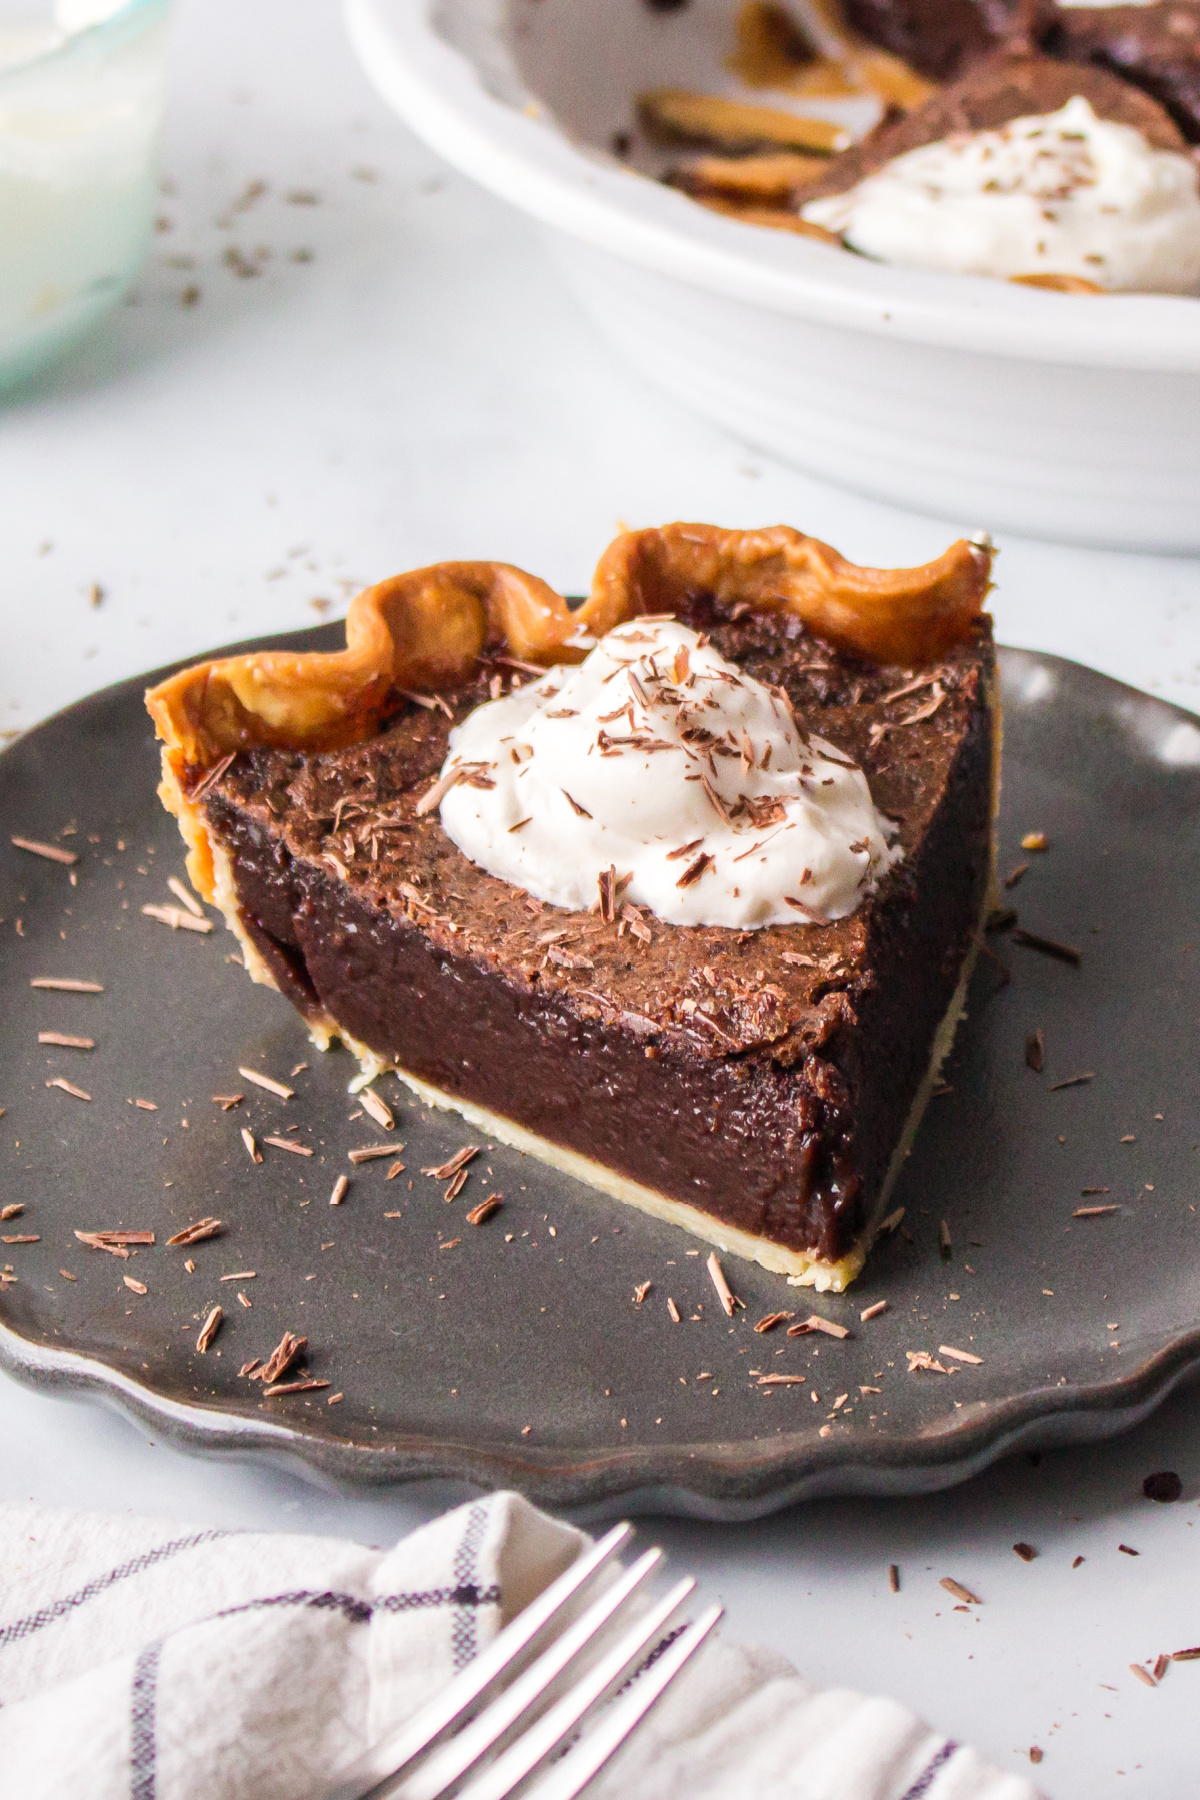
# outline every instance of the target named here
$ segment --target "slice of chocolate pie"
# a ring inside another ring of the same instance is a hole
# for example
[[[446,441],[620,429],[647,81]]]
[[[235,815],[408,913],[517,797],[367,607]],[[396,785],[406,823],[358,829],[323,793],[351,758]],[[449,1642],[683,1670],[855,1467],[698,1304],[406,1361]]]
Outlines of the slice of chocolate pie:
[[[164,746],[162,796],[190,844],[189,873],[241,940],[249,973],[292,999],[321,1045],[343,1038],[371,1077],[391,1068],[427,1102],[457,1109],[486,1132],[723,1247],[818,1288],[841,1290],[859,1271],[953,1035],[991,892],[999,742],[985,544],[960,542],[923,569],[857,569],[821,543],[783,527],[751,533],[678,525],[619,537],[599,564],[590,598],[575,612],[545,584],[505,564],[444,564],[386,581],[353,601],[341,654],[259,653],[202,664],[167,681],[146,697]]]

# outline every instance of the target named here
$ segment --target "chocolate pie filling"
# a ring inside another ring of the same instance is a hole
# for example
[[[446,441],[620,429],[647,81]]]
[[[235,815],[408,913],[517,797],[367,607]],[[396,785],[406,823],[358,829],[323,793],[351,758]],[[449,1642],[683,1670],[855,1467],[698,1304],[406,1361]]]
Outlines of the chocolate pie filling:
[[[897,824],[904,857],[851,916],[834,923],[745,931],[671,926],[644,912],[611,919],[546,907],[470,863],[443,833],[436,810],[419,817],[413,809],[444,762],[452,720],[437,708],[405,701],[367,741],[328,751],[245,749],[208,785],[199,803],[210,838],[228,856],[240,922],[279,986],[322,1036],[338,1033],[452,1101],[476,1107],[736,1232],[832,1266],[854,1252],[870,1225],[928,1068],[935,1040],[969,962],[990,891],[996,734],[991,623],[982,615],[935,664],[916,670],[865,662],[815,637],[793,614],[765,614],[693,593],[677,614],[752,675],[785,687],[801,723],[862,764],[877,807]],[[473,682],[441,695],[457,723],[513,672],[505,657],[485,658]]]
[[[797,207],[819,197],[844,193],[900,155],[959,133],[998,129],[1015,118],[1058,112],[1076,94],[1088,100],[1098,117],[1136,128],[1154,148],[1183,154],[1188,146],[1171,118],[1156,101],[1105,68],[1078,62],[1063,62],[1039,55],[1016,56],[1001,50],[980,61],[914,111],[882,121],[861,142],[831,160],[816,177],[793,190],[793,202]]]

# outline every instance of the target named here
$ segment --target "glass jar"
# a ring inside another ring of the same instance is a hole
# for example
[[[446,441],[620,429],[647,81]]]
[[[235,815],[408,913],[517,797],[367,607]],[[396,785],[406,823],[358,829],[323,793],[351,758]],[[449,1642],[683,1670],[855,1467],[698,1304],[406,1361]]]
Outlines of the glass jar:
[[[24,380],[84,334],[123,294],[145,258],[155,212],[170,0],[0,0],[0,388]]]

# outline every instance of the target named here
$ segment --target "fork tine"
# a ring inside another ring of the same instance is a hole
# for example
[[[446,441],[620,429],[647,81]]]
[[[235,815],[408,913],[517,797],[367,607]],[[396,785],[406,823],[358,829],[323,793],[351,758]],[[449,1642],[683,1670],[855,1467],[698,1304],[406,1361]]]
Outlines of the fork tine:
[[[595,1727],[527,1791],[526,1800],[575,1800],[638,1726],[708,1638],[724,1614],[723,1606],[715,1603],[705,1610],[624,1693],[610,1704]]]
[[[695,1580],[686,1577],[637,1621],[543,1716],[535,1721],[499,1757],[459,1791],[457,1800],[504,1800],[582,1725],[587,1716],[609,1696],[639,1664],[669,1620],[694,1589]]]
[[[406,1724],[374,1745],[345,1769],[332,1789],[323,1790],[323,1800],[363,1800],[380,1784],[408,1768],[415,1759],[480,1709],[504,1676],[527,1666],[561,1622],[565,1611],[585,1594],[600,1573],[628,1543],[634,1528],[622,1522],[576,1558],[567,1570],[531,1601],[480,1655]]]
[[[555,1683],[591,1646],[663,1560],[661,1549],[650,1549],[626,1570],[592,1602],[588,1610],[559,1636],[526,1671],[515,1679],[484,1711],[453,1738],[436,1749],[423,1764],[397,1783],[387,1782],[371,1793],[371,1800],[436,1800],[508,1737],[515,1727],[523,1727],[541,1716],[555,1696]]]

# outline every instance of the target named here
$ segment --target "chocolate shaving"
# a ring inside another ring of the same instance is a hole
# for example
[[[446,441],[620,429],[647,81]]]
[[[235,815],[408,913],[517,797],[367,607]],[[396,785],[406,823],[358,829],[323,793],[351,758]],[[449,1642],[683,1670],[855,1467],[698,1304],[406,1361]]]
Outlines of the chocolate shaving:
[[[676,887],[682,889],[691,886],[703,876],[709,868],[715,866],[715,859],[711,854],[701,853],[676,882]]]
[[[1082,1207],[1074,1210],[1072,1218],[1085,1218],[1103,1216],[1120,1210],[1120,1206],[1116,1204],[1099,1205]]]
[[[497,1211],[501,1208],[503,1201],[501,1194],[496,1193],[487,1196],[465,1215],[467,1223],[473,1226],[480,1226]]]
[[[30,979],[30,987],[34,989],[80,993],[101,993],[105,990],[101,984],[72,978],[56,978],[44,977]]]
[[[816,1333],[821,1333],[837,1339],[845,1339],[851,1335],[848,1329],[819,1315],[812,1314],[808,1318],[789,1327],[787,1335],[793,1337]]]
[[[666,854],[666,860],[676,860],[688,855],[699,847],[704,842],[704,838],[700,837],[674,849]]]
[[[551,963],[569,970],[592,970],[595,966],[594,962],[583,955],[565,950],[558,945],[550,945],[546,953],[547,960]]]
[[[203,934],[211,933],[214,928],[212,921],[204,917],[198,918],[180,907],[146,903],[141,908],[141,913],[176,930],[184,929]]]
[[[581,805],[564,789],[560,790],[568,801],[576,815],[591,819],[592,817],[589,811]]]
[[[75,1230],[74,1237],[88,1247],[111,1254],[123,1260],[129,1260],[131,1246],[152,1246],[155,1242],[154,1231],[104,1231],[92,1232]]]
[[[1010,941],[1040,952],[1058,960],[1077,966],[1082,962],[1081,952],[1073,947],[1018,927],[1012,931]]]
[[[395,1122],[393,1113],[384,1100],[368,1085],[360,1091],[358,1097],[364,1111],[382,1127],[386,1130],[394,1129]]]
[[[829,918],[795,897],[788,895],[784,896],[785,903],[799,912],[811,922],[820,926],[828,926],[831,922]]]
[[[450,1181],[444,1193],[444,1199],[449,1202],[455,1199],[466,1183],[469,1178],[469,1171],[465,1168],[460,1168]]]
[[[43,842],[14,835],[9,839],[14,846],[25,851],[67,866],[74,865],[79,859],[77,854]]]
[[[874,723],[870,728],[869,739],[871,748],[875,749],[889,732],[907,727],[926,720],[934,715],[946,699],[946,695],[939,682],[934,680],[934,694],[929,701],[916,708],[909,714],[899,720]]]
[[[416,691],[404,689],[397,689],[399,695],[426,710],[441,710],[447,718],[453,720],[454,715],[452,709],[442,697],[437,695],[427,695]]]
[[[937,685],[945,673],[942,668],[932,674],[916,678],[880,697],[878,704],[885,705],[892,703],[924,688]]]
[[[1089,1083],[1094,1079],[1094,1072],[1086,1072],[1049,1085],[1048,1092],[1054,1092]]]
[[[1025,1047],[1025,1060],[1028,1067],[1035,1072],[1039,1073],[1043,1071],[1044,1065],[1044,1038],[1040,1028],[1027,1037]]]
[[[489,659],[499,665],[536,678],[540,678],[547,673],[546,667],[521,660],[508,655],[492,652]]]
[[[171,875],[167,882],[168,888],[195,918],[204,918],[204,913],[199,903],[195,898],[177,877]]]
[[[977,1606],[982,1604],[981,1599],[969,1589],[952,1577],[941,1578],[939,1585],[958,1600],[967,1604]]]
[[[452,1158],[440,1166],[422,1168],[422,1173],[438,1180],[450,1180],[463,1169],[479,1152],[479,1146],[468,1145],[459,1150]]]
[[[754,1325],[754,1331],[759,1334],[764,1334],[774,1329],[777,1325],[794,1317],[793,1312],[780,1310],[766,1314]]]
[[[198,786],[191,790],[189,797],[193,804],[200,802],[220,780],[235,760],[236,752],[230,752],[209,770]]]
[[[295,1336],[290,1330],[285,1330],[280,1341],[264,1364],[249,1378],[267,1383],[276,1382],[301,1356],[307,1347],[308,1338]]]
[[[273,1385],[264,1389],[264,1398],[279,1395],[326,1389],[332,1384],[327,1380],[306,1378],[292,1382]]]
[[[187,1246],[207,1240],[220,1234],[223,1228],[222,1221],[214,1217],[205,1217],[194,1223],[187,1226],[166,1241],[168,1246]]]
[[[292,1139],[274,1135],[264,1136],[263,1142],[278,1148],[306,1157],[311,1157],[314,1153],[312,1148],[301,1144]]]
[[[736,1307],[739,1303],[729,1287],[720,1262],[715,1252],[708,1256],[706,1267],[721,1304],[727,1316],[732,1317]]]
[[[414,811],[416,817],[423,817],[437,807],[445,796],[459,781],[464,779],[468,769],[467,765],[459,764],[448,770],[443,771],[416,804]],[[478,768],[486,768],[485,764],[479,764]]]
[[[621,930],[627,930],[640,942],[647,945],[653,941],[651,932],[638,908],[627,902],[621,909]]]
[[[610,865],[609,869],[600,871],[598,878],[598,886],[601,917],[605,923],[615,923],[615,890],[616,876],[615,865]]]
[[[724,801],[707,775],[702,773],[700,777],[700,783],[710,803],[724,824],[728,825],[730,821],[729,811]]]
[[[220,1330],[224,1317],[223,1309],[218,1305],[212,1308],[205,1319],[197,1339],[196,1348],[199,1353],[206,1353]]]
[[[284,1100],[293,1098],[294,1090],[268,1076],[244,1066],[238,1066],[238,1073],[245,1079]]]

